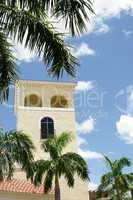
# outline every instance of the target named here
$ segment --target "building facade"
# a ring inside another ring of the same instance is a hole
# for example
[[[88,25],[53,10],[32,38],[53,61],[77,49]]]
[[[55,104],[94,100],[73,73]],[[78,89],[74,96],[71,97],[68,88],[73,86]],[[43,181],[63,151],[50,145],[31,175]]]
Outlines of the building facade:
[[[65,150],[65,152],[77,152],[77,140],[75,122],[75,110],[74,106],[73,95],[76,84],[74,83],[52,82],[31,81],[21,80],[16,84],[15,95],[15,110],[17,125],[17,130],[23,130],[26,134],[30,136],[34,143],[36,148],[35,157],[36,160],[41,159],[48,159],[48,155],[43,153],[40,147],[41,142],[49,137],[49,134],[56,135],[57,136],[63,132],[70,132],[73,138],[72,142],[69,144]],[[82,182],[78,177],[76,177],[75,186],[73,189],[69,189],[63,177],[60,181],[61,191],[61,200],[88,200],[87,183]],[[25,181],[25,175],[18,169],[15,174],[15,180],[20,179]],[[52,193],[44,197],[44,199],[49,200],[54,199],[54,195]],[[32,199],[38,199],[38,196],[31,194],[35,197]],[[21,195],[20,199],[24,199]]]

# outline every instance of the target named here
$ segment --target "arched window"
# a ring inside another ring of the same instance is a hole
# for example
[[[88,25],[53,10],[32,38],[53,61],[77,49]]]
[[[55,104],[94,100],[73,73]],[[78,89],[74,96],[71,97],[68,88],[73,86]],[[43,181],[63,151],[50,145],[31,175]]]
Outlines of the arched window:
[[[57,107],[64,108],[68,108],[68,103],[67,99],[63,96],[59,95],[56,95],[52,97],[51,100],[51,107]]]
[[[24,100],[24,106],[31,107],[42,107],[42,99],[38,96],[36,94],[32,94],[27,96],[26,96]]]
[[[55,136],[54,135],[54,124],[53,119],[48,117],[43,117],[45,118],[41,119],[41,139],[45,139],[51,137]]]

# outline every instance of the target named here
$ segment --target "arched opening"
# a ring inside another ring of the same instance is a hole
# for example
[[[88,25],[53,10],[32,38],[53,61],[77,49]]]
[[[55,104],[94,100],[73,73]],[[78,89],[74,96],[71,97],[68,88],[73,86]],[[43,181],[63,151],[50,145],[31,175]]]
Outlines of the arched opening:
[[[29,107],[42,107],[42,99],[38,96],[36,94],[32,94],[27,96],[26,96],[24,100],[24,106]]]
[[[52,118],[48,117],[43,117],[45,118],[41,119],[41,139],[45,139],[50,137],[54,137],[54,122]]]
[[[55,107],[64,108],[68,108],[68,103],[67,99],[63,96],[59,95],[56,95],[52,97],[51,100],[51,107]]]

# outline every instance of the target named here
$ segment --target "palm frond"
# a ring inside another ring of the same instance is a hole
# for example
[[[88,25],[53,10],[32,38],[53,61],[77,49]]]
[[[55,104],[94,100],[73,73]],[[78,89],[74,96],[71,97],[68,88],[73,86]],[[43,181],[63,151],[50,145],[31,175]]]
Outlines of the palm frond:
[[[49,169],[47,172],[44,183],[44,192],[47,193],[50,189],[51,191],[53,178],[54,177],[54,173],[52,169]]]
[[[70,171],[73,171],[74,173],[76,172],[79,177],[83,180],[86,181],[84,180],[89,180],[89,174],[87,165],[84,159],[79,155],[75,153],[67,153],[65,154],[60,158],[65,161],[63,162],[68,164],[67,165],[70,167]]]
[[[33,173],[33,171],[31,163],[32,163],[34,159],[33,156],[34,146],[30,138],[25,134],[21,131],[9,131],[4,134],[4,147],[6,147],[7,151],[10,152],[12,159],[19,164],[22,168],[24,170],[27,172],[27,176],[28,178],[31,174],[28,173]]]
[[[68,133],[63,132],[65,133],[63,133],[57,137],[47,139],[47,140],[42,143],[42,147],[45,152],[50,154],[50,159],[48,160],[42,160],[35,162],[35,169],[34,173],[33,182],[36,185],[40,185],[43,181],[45,188],[44,186],[46,194],[50,188],[51,190],[53,178],[54,179],[55,177],[55,186],[57,183],[59,178],[62,176],[65,178],[69,187],[74,187],[75,177],[76,173],[83,181],[85,181],[89,179],[88,174],[88,170],[87,165],[83,158],[79,155],[75,153],[66,153],[62,155],[62,153],[64,149],[71,139],[71,135]]]
[[[32,168],[31,164],[33,161],[33,156],[32,151],[34,150],[34,146],[29,137],[23,133],[21,132],[12,131],[8,132],[0,131],[0,177],[6,178],[10,179],[12,177],[14,170],[14,163],[17,162],[21,167],[21,168],[27,172],[27,170],[30,170],[30,174]]]
[[[131,162],[128,158],[124,157],[122,158],[118,160],[117,159],[115,166],[116,164],[116,170],[122,171],[121,170],[125,167],[130,167],[131,166]]]
[[[68,185],[70,186],[68,187],[73,187],[74,185],[74,177],[76,170],[73,169],[75,169],[73,164],[70,159],[65,157],[66,156],[62,156],[59,160],[58,163],[57,168],[58,166],[58,171],[59,177],[64,176],[66,180]]]
[[[72,137],[71,133],[69,133],[63,132],[62,134],[55,138],[56,140],[56,145],[58,149],[58,151],[61,155],[63,148],[65,148],[68,144],[68,143],[72,141]]]
[[[43,176],[45,175],[48,170],[50,170],[50,169],[52,162],[48,160],[44,161],[46,160],[39,160],[34,163],[35,167],[34,176],[33,181],[35,185],[36,186],[42,183]]]
[[[0,18],[2,26],[3,29],[11,36],[19,42],[24,43],[25,47],[28,47],[31,51],[35,51],[38,56],[42,56],[43,59],[47,67],[47,71],[54,77],[58,78],[63,75],[64,71],[65,72],[72,76],[75,76],[76,65],[77,65],[76,59],[71,53],[70,49],[64,42],[62,35],[55,31],[54,27],[49,22],[47,16],[43,14],[40,11],[39,16],[35,15],[34,15],[28,10],[21,10],[16,7],[8,6],[1,4],[0,5]]]
[[[122,199],[124,199],[125,194],[128,192],[129,192],[131,184],[132,184],[133,179],[133,175],[131,174],[127,174],[123,173],[123,168],[127,166],[127,167],[131,166],[131,162],[128,158],[124,157],[123,157],[120,159],[111,161],[107,156],[104,156],[106,162],[110,169],[110,171],[102,176],[100,183],[100,185],[98,189],[98,195],[101,195],[103,191],[104,192],[110,197],[112,198],[112,197],[117,199],[118,197]]]
[[[111,169],[113,168],[113,164],[111,160],[105,155],[103,155],[103,156],[105,160],[106,165]]]
[[[130,174],[125,174],[125,176],[128,181],[128,182],[133,183],[133,173],[128,173]]]
[[[119,186],[123,192],[123,193],[128,191],[129,187],[129,183],[125,175],[126,174],[121,174],[123,175],[119,176]]]
[[[7,35],[5,35],[1,30],[0,35],[0,101],[1,103],[7,100],[8,100],[9,92],[9,86],[13,84],[17,81],[18,77],[17,72],[15,61],[16,60],[12,53],[11,46],[12,48],[12,46],[7,39]]]
[[[54,160],[58,159],[59,155],[58,149],[56,145],[56,139],[54,138],[51,138],[47,139],[47,140],[43,142],[41,146],[42,148],[45,152],[50,154],[51,159],[55,159]]]
[[[74,187],[75,180],[74,179],[74,173],[73,175],[72,171],[69,170],[65,172],[65,178],[67,181],[68,186],[70,187]]]
[[[32,11],[32,13],[37,15],[40,9],[44,10],[43,4],[42,4],[41,0],[33,0],[35,1],[31,0],[5,0],[2,2],[1,0],[1,3],[7,6],[13,7],[17,7],[22,10],[27,9],[28,11],[29,9],[31,13]]]
[[[108,172],[108,173],[102,176],[101,179],[101,184],[105,186],[103,187],[106,187],[111,184],[112,184],[113,178],[112,172]]]
[[[4,144],[2,144],[2,140],[4,143],[4,136],[1,135],[0,138],[0,181],[2,181],[6,178],[10,179],[12,177],[14,170],[14,160],[11,154],[8,150]]]
[[[48,153],[49,151],[51,158],[56,159],[61,155],[63,148],[65,148],[67,144],[71,141],[72,137],[70,133],[65,133],[65,132],[63,133],[57,137],[55,136],[54,138],[50,138],[43,142],[41,146],[42,146],[43,150]]]
[[[86,32],[86,23],[90,18],[91,15],[96,14],[94,13],[93,4],[93,0],[59,0],[61,1],[55,0],[30,0],[5,0],[7,1],[3,1],[2,3],[8,6],[15,7],[17,7],[23,10],[27,9],[28,10],[32,13],[38,16],[40,15],[40,11],[44,14],[45,12],[49,13],[47,12],[51,13],[51,15],[59,19],[63,19],[65,24],[68,28],[72,35],[83,33],[85,30]]]
[[[114,192],[112,186],[113,185],[108,185],[108,187],[103,186],[105,185],[100,184],[97,189],[96,194],[96,198],[100,198],[107,197],[109,198],[109,196],[111,200],[113,196],[114,199],[115,200],[115,197]]]
[[[112,172],[109,172],[105,174],[101,177],[100,184],[97,189],[96,195],[97,193],[97,198],[104,197],[108,197],[106,196],[110,197],[110,194],[112,197],[114,184],[113,181],[113,176]]]
[[[86,23],[89,19],[89,12],[91,16],[91,14],[94,14],[93,4],[91,0],[59,0],[61,1],[55,0],[50,0],[52,1],[47,0],[42,3],[46,9],[46,10],[50,10],[51,14],[55,17],[59,19],[63,19],[65,23],[66,28],[68,28],[72,35],[83,33],[85,30],[86,32]]]
[[[92,7],[92,2],[89,0],[59,0],[61,1],[56,1],[54,11],[54,13],[53,13],[55,17],[59,18],[59,17],[64,19],[66,28],[68,27],[70,31],[73,36],[77,33],[78,34],[80,34],[86,31],[86,23],[89,19],[89,17],[88,13],[94,14],[94,11]]]

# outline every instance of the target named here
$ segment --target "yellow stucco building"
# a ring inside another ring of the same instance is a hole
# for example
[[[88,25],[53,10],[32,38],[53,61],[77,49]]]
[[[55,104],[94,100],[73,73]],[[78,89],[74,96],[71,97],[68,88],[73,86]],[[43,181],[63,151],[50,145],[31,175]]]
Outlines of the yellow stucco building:
[[[21,80],[16,84],[15,93],[15,111],[17,123],[17,130],[22,130],[31,137],[36,147],[35,159],[47,159],[48,155],[41,151],[40,146],[42,140],[46,139],[51,134],[56,135],[60,134],[65,131],[73,133],[73,141],[69,144],[65,150],[67,152],[77,152],[77,142],[75,122],[75,111],[74,107],[73,94],[75,89],[76,83],[56,82],[31,81],[27,80]],[[28,199],[37,200],[39,199],[50,200],[54,199],[54,194],[52,191],[48,194],[44,196],[42,186],[36,188],[26,180],[24,173],[17,169],[12,182],[8,183],[4,182],[5,186],[0,184],[0,189],[1,191],[0,196],[0,200],[4,200],[8,199],[14,200],[19,199],[23,200]],[[83,182],[76,177],[75,186],[73,189],[70,189],[63,178],[60,180],[61,192],[61,200],[88,200],[88,196],[87,183]],[[1,189],[5,187],[7,189]]]

